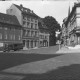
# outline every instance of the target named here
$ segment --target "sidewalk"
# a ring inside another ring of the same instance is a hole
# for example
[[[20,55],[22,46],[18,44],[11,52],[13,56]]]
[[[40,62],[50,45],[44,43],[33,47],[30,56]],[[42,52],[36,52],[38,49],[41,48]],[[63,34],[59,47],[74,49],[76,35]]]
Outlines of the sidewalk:
[[[61,49],[56,52],[57,53],[80,53],[80,49],[69,49],[66,47],[62,47]]]
[[[31,54],[55,54],[56,52],[57,50],[58,52],[58,46],[52,46],[50,47],[45,47],[34,49],[26,50],[14,51],[11,53],[18,53]]]

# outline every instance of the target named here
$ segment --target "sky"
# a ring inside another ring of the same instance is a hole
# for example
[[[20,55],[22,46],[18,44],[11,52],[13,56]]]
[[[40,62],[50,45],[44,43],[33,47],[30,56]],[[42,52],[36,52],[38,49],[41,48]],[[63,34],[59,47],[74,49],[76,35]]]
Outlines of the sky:
[[[13,3],[18,5],[22,4],[24,8],[25,7],[28,8],[34,11],[34,13],[35,13],[42,18],[44,18],[46,16],[51,16],[55,18],[62,27],[63,19],[67,17],[68,15],[69,6],[70,6],[70,10],[71,10],[74,4],[74,2],[77,2],[77,0],[42,0],[44,1],[38,0],[39,1],[35,0],[31,0],[25,1],[18,0],[20,1],[0,1],[0,12],[2,13],[6,13],[6,9],[8,9]]]

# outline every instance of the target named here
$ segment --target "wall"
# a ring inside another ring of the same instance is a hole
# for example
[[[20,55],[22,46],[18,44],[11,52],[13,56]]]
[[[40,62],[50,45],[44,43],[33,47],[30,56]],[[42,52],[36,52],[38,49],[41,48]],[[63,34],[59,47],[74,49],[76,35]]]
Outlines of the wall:
[[[6,13],[11,15],[15,15],[17,18],[20,24],[22,25],[22,17],[21,12],[16,6],[15,7],[13,3],[10,8],[6,10]]]
[[[18,28],[18,26],[9,25],[1,24],[0,22],[0,32],[2,35],[2,39],[0,39],[0,42],[12,44],[13,43],[22,43],[21,34],[21,28]],[[5,35],[7,35],[7,38],[5,38]],[[19,41],[19,37],[20,35],[20,39]],[[14,37],[15,35],[15,39]],[[2,27],[2,28],[1,29],[1,27]],[[17,27],[17,28],[16,29],[16,27]]]

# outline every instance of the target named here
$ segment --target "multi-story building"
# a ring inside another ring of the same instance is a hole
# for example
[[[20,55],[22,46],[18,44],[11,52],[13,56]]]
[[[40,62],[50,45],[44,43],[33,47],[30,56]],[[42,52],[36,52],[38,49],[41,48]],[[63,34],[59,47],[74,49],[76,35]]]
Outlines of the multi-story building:
[[[49,47],[49,32],[47,28],[41,19],[40,19],[38,24],[39,26],[39,47]]]
[[[67,30],[68,31],[67,34],[68,38],[67,39],[67,45],[78,45],[79,44],[80,46],[80,3],[75,3],[70,14],[69,15],[66,22]]]
[[[16,17],[16,16],[6,14],[0,13],[0,47],[2,45],[3,46],[11,44],[20,43],[22,43],[22,27],[19,23]]]
[[[67,27],[66,26],[67,16],[63,21],[62,27],[61,30],[62,28],[61,33],[62,33],[61,38],[64,45],[67,45]]]
[[[38,18],[39,18],[33,11],[29,9],[24,7],[21,5],[20,6],[15,4],[12,4],[10,8],[8,9],[7,10],[7,14],[14,15],[16,16],[19,22],[22,26],[23,28],[23,36],[22,40],[23,38],[24,49],[32,48],[40,46],[39,45],[39,33],[38,22]]]

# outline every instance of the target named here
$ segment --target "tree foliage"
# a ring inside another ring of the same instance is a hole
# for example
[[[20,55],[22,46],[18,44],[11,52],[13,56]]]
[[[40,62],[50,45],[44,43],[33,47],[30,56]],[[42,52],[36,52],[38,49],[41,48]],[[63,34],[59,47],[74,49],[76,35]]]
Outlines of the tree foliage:
[[[60,28],[61,28],[59,23],[58,23],[54,17],[50,16],[45,16],[47,17],[43,18],[43,21],[44,23],[47,27],[49,31],[50,35],[50,44],[51,46],[56,44],[56,39],[55,32],[59,30],[60,32]]]

